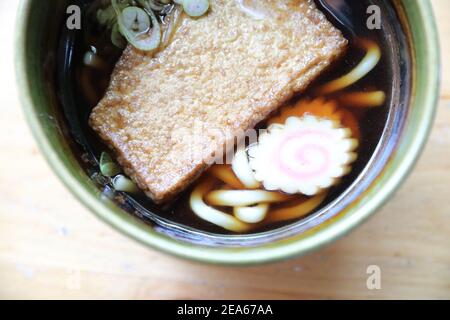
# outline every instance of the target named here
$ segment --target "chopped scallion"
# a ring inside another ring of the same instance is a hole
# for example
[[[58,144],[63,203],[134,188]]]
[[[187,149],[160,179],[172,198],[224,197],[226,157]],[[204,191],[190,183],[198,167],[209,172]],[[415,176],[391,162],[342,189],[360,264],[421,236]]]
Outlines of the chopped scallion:
[[[118,175],[113,179],[112,183],[115,190],[118,191],[126,192],[131,193],[138,193],[139,189],[133,181],[122,175]]]
[[[114,162],[109,154],[105,152],[102,152],[100,159],[100,172],[101,172],[103,176],[110,177],[114,176],[120,173],[121,172],[121,168],[115,163]]]
[[[209,0],[183,0],[183,8],[186,13],[187,14],[192,17],[199,17],[204,15],[209,9]]]
[[[116,13],[119,29],[122,34],[127,40],[131,44],[136,48],[143,51],[151,51],[159,47],[161,40],[161,32],[158,20],[150,7],[147,5],[144,10],[138,7],[128,7],[121,11],[117,0],[112,0],[112,5]],[[147,24],[148,20],[150,17],[152,26],[150,29],[150,23]],[[143,31],[146,26],[148,26],[147,30]]]

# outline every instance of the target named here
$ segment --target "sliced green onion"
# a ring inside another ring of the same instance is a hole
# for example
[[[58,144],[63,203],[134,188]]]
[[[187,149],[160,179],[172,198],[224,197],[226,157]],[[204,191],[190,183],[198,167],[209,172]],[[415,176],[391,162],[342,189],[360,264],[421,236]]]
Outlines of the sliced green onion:
[[[136,7],[131,6],[126,8],[122,12],[122,20],[125,27],[128,31],[134,35],[134,37],[147,32],[150,28],[150,19],[146,12],[142,8]]]
[[[113,161],[111,157],[108,153],[104,152],[102,152],[100,159],[100,170],[103,176],[110,177],[114,176],[120,173],[121,172],[121,168],[115,163]]]
[[[118,175],[113,179],[112,183],[115,190],[118,191],[126,192],[131,193],[138,193],[139,189],[133,181],[122,175]]]
[[[106,26],[110,26],[114,24],[116,20],[116,15],[114,9],[110,6],[104,9],[99,9],[97,12],[97,21],[98,21],[100,25]]]
[[[138,2],[145,5],[145,11],[138,7],[128,7],[122,12],[118,4],[117,0],[112,0],[112,5],[116,13],[119,29],[122,34],[127,40],[128,42],[136,48],[143,51],[151,51],[159,47],[161,40],[161,30],[157,18],[149,6],[147,2],[141,0]],[[146,19],[142,17],[142,12],[145,12],[151,20],[152,28],[148,27],[147,30],[140,32],[135,29],[137,20],[138,30],[143,29],[146,24]],[[134,18],[134,24],[132,20],[130,25],[130,17]],[[139,27],[139,22],[143,23]]]
[[[192,17],[199,17],[205,14],[209,9],[209,0],[183,0],[183,8],[186,13],[187,14]]]
[[[199,17],[205,14],[209,9],[210,5],[209,0],[110,0],[111,5],[105,8],[98,9],[96,13],[96,17],[99,24],[106,27],[111,30],[111,41],[116,47],[123,48],[126,46],[126,41],[136,48],[143,51],[152,51],[156,49],[166,47],[175,31],[179,19],[181,15],[181,6],[186,14],[192,17]],[[161,28],[160,21],[157,16],[161,16],[162,24],[168,19],[168,26]]]
[[[113,45],[117,47],[122,49],[126,47],[127,42],[126,40],[120,32],[119,28],[118,23],[115,23],[112,29],[111,34],[111,41]]]
[[[160,4],[155,1],[151,0],[147,0],[147,3],[150,8],[155,11],[162,11],[164,9],[165,5],[166,4]],[[160,2],[162,2],[161,0]]]

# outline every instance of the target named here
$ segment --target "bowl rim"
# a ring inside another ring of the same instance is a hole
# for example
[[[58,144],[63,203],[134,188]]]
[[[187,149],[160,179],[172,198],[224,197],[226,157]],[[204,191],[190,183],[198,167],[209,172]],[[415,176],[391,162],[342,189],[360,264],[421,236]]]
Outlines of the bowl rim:
[[[440,88],[440,55],[438,35],[431,4],[429,0],[400,1],[406,14],[412,39],[414,79],[415,86],[412,95],[411,107],[416,106],[411,113],[415,113],[415,126],[407,124],[401,139],[402,144],[389,161],[388,168],[377,181],[375,189],[371,186],[365,194],[366,202],[362,205],[352,206],[332,222],[321,225],[310,232],[285,240],[253,247],[212,248],[179,241],[159,233],[114,205],[99,198],[92,190],[88,190],[71,172],[51,143],[38,116],[29,84],[31,79],[26,67],[26,33],[28,25],[32,0],[21,0],[17,16],[15,47],[16,57],[15,61],[16,75],[22,107],[29,125],[40,149],[52,169],[74,195],[99,218],[121,232],[148,246],[178,257],[209,263],[233,265],[252,265],[278,261],[305,254],[340,238],[367,219],[374,213],[390,198],[412,170],[422,151],[433,125]]]

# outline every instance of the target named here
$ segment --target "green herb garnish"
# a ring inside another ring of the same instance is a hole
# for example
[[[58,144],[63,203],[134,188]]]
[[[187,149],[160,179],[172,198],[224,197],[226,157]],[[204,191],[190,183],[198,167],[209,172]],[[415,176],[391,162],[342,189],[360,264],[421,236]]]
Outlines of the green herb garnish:
[[[126,192],[131,193],[138,193],[139,189],[133,181],[122,175],[118,175],[113,179],[112,183],[115,190],[118,191]]]
[[[121,168],[114,162],[109,154],[105,152],[102,152],[100,159],[100,171],[102,175],[108,177],[112,177],[120,173],[121,172]]]
[[[162,32],[161,22],[164,18],[182,7],[185,13],[192,17],[199,17],[207,13],[209,9],[209,0],[111,0],[110,5],[103,7],[97,11],[96,17],[99,24],[106,27],[111,30],[111,42],[119,48],[123,48],[126,41],[136,48],[143,51],[151,51],[167,45],[162,39],[166,38],[169,39],[171,34],[175,28],[172,24],[176,24],[177,19],[169,19],[169,26],[164,25],[165,32]]]

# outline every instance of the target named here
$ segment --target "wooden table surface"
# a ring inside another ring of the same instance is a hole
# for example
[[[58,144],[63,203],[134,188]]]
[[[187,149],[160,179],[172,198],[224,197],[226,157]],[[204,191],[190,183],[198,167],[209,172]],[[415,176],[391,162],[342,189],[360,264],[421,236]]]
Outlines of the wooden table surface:
[[[286,299],[345,298],[450,298],[450,59],[450,0],[434,0],[436,16],[440,30],[443,54],[443,86],[436,123],[427,147],[413,174],[386,206],[365,224],[343,239],[311,255],[286,262],[257,267],[244,268],[211,266],[183,261],[146,248],[122,235],[100,221],[79,203],[54,175],[40,153],[25,123],[18,101],[14,80],[12,40],[16,9],[11,1],[0,1],[0,38],[2,42],[0,53],[0,133],[0,298],[92,298],[137,299],[214,298],[221,299],[262,298]],[[367,268],[370,264],[381,267],[381,290],[367,290]]]

